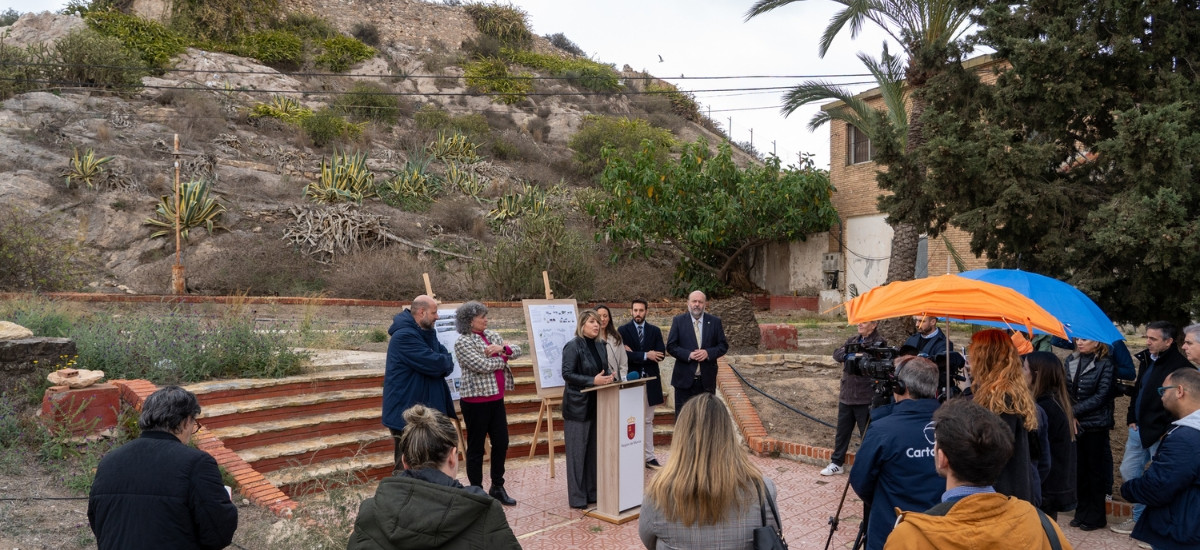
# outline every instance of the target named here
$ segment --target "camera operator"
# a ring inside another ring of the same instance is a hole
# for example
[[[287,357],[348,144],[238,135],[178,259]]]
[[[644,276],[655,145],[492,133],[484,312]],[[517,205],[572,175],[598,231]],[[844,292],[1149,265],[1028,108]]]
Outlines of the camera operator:
[[[916,325],[917,333],[912,335],[905,341],[904,345],[916,348],[919,356],[932,358],[936,356],[943,356],[953,351],[953,344],[948,339],[945,333],[937,327],[937,318],[933,316],[913,316]]]
[[[881,550],[896,520],[895,510],[925,510],[937,504],[944,489],[944,482],[936,471],[933,455],[934,441],[933,414],[940,404],[936,399],[938,367],[926,358],[908,356],[895,359],[895,379],[892,385],[894,404],[872,410],[872,421],[859,450],[849,476],[850,483],[867,508],[866,550]]]
[[[844,473],[843,465],[855,424],[861,436],[865,430],[871,403],[875,395],[873,378],[852,373],[853,353],[848,353],[847,348],[856,346],[867,347],[886,347],[886,342],[877,332],[877,322],[870,321],[857,324],[857,334],[848,339],[845,344],[833,353],[833,359],[842,364],[838,409],[838,415],[835,442],[830,464],[820,472],[824,477]]]

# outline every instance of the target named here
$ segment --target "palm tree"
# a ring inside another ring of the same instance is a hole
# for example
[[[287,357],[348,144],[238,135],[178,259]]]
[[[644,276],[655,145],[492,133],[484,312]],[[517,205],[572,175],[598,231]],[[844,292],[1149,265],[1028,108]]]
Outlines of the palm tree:
[[[884,102],[885,110],[881,111],[874,108],[852,91],[827,81],[807,81],[784,94],[784,103],[781,110],[785,118],[801,107],[815,102],[842,101],[844,108],[818,111],[808,123],[810,132],[835,119],[854,126],[866,134],[874,142],[884,138],[878,130],[883,123],[891,128],[891,135],[899,136],[903,141],[906,137],[908,123],[907,106],[907,90],[903,75],[904,68],[900,57],[891,55],[885,41],[880,61],[862,52],[857,56],[872,76]]]
[[[905,81],[909,92],[916,92],[932,77],[942,72],[950,61],[952,50],[969,27],[971,11],[953,0],[832,0],[846,7],[832,18],[822,35],[819,45],[819,56],[824,57],[836,36],[849,24],[852,39],[858,34],[866,21],[873,22],[901,45],[907,58]],[[919,235],[916,223],[925,221],[888,216],[894,230],[887,282],[910,280],[914,277]],[[902,171],[906,179],[904,189],[921,189],[920,180],[924,180],[924,172],[916,153],[925,143],[921,120],[926,104],[919,93],[914,93],[907,115],[904,150],[912,169]],[[781,7],[804,0],[759,0],[747,11],[746,20]],[[911,332],[911,320],[906,318],[899,323],[885,323],[881,328],[885,336],[892,339]],[[798,88],[790,91],[786,98],[798,92]]]

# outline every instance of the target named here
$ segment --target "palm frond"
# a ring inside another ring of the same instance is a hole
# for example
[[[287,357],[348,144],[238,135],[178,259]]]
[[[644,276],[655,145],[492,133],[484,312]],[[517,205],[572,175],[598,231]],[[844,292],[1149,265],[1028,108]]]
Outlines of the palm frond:
[[[775,9],[802,0],[757,0],[747,12],[743,21],[747,21],[754,17]]]

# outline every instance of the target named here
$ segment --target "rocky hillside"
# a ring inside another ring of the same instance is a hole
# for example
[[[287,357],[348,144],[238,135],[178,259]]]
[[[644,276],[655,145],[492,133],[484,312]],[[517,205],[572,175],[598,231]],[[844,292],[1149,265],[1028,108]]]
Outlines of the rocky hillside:
[[[589,115],[640,118],[686,142],[703,135],[716,144],[712,123],[681,113],[666,95],[596,94],[543,70],[520,69],[533,77],[531,94],[510,104],[467,87],[463,68],[480,34],[464,8],[406,0],[283,0],[286,13],[318,16],[342,33],[360,35],[375,43],[373,55],[337,74],[309,65],[282,71],[248,57],[191,47],[171,57],[165,71],[141,78],[142,88],[124,93],[46,83],[41,91],[23,91],[3,101],[0,111],[0,217],[0,237],[15,224],[50,242],[78,250],[71,287],[105,292],[168,293],[176,245],[172,236],[151,238],[159,228],[146,223],[175,185],[174,136],[179,136],[181,181],[203,181],[221,212],[210,235],[203,226],[192,228],[182,250],[189,292],[270,294],[405,299],[424,289],[420,273],[430,272],[437,294],[448,299],[473,298],[508,299],[530,293],[510,281],[526,274],[511,270],[535,237],[565,244],[549,254],[557,295],[609,300],[670,294],[673,261],[628,259],[614,266],[606,263],[613,250],[593,242],[594,228],[578,206],[593,190],[593,175],[567,145]],[[324,163],[343,153],[359,156],[374,184],[358,206],[353,199],[335,206],[315,203],[309,185],[320,180]],[[47,46],[89,25],[75,15],[27,14],[6,29],[3,47]],[[319,115],[341,106],[348,132],[331,138],[278,116],[280,109],[308,110]],[[387,97],[392,119],[356,118],[345,97],[375,99]],[[566,227],[524,227],[520,221],[524,213],[540,209],[563,215]],[[664,84],[627,68],[616,72],[623,92]],[[71,158],[89,153],[112,159],[84,181]],[[161,0],[138,0],[124,9],[152,19],[169,12]],[[533,37],[532,52],[571,58],[542,37]],[[421,175],[431,200],[410,199],[413,171]],[[468,154],[447,153],[460,135]]]

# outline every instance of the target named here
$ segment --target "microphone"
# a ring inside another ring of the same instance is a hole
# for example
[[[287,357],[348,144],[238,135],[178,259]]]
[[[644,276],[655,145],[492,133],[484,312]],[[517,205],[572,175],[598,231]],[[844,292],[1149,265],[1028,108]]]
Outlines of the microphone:
[[[626,378],[627,381],[631,381],[636,380],[640,378],[640,374],[636,371],[631,370],[627,373]]]

